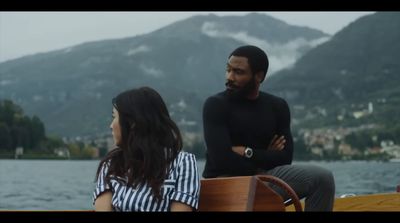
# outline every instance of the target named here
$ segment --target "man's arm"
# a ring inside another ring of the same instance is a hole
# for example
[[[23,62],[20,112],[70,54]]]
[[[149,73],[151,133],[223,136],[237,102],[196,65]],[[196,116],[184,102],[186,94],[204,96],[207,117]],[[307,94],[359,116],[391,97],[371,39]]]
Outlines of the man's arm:
[[[290,112],[289,107],[286,101],[282,100],[279,106],[277,114],[278,129],[277,130],[276,135],[284,137],[284,149],[253,149],[253,156],[251,159],[256,163],[258,167],[266,170],[271,169],[277,166],[288,164],[291,164],[293,157],[293,141],[291,132],[290,127]]]
[[[213,164],[219,165],[219,169],[227,172],[223,174],[240,175],[250,175],[255,173],[256,167],[250,160],[235,153],[231,149],[232,145],[228,127],[228,109],[226,104],[222,101],[215,97],[211,97],[206,100],[203,109],[203,120],[204,136],[207,148],[208,157]]]
[[[280,136],[280,138],[278,135],[274,135],[274,136],[269,145],[267,149],[270,150],[274,150],[279,151],[283,149],[284,149],[286,140],[285,141],[284,136]],[[246,146],[232,146],[232,151],[233,151],[238,154],[242,156],[246,156],[245,155]]]

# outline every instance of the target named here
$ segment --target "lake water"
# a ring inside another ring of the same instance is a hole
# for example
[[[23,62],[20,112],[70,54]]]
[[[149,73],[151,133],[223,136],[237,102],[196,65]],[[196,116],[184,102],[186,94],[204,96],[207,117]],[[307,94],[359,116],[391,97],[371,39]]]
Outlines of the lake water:
[[[92,202],[92,193],[95,185],[94,180],[96,169],[99,161],[77,161],[67,160],[63,161],[45,160],[0,160],[0,210],[89,210],[93,209]],[[319,162],[314,161],[312,162],[293,162],[296,163],[307,163],[321,166],[331,170],[334,174],[336,186],[336,196],[349,193],[360,194],[365,194],[391,192],[396,191],[396,186],[400,184],[400,163],[355,161]],[[204,167],[204,161],[198,161],[199,171],[201,173]]]

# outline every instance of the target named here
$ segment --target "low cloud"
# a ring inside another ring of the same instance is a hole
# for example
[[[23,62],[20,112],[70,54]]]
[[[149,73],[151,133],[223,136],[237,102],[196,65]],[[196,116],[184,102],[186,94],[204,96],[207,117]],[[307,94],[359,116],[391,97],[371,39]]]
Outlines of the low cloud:
[[[329,37],[325,37],[309,41],[303,38],[299,38],[295,39],[283,44],[273,43],[273,44],[264,39],[262,39],[250,35],[245,31],[234,32],[224,31],[223,29],[219,29],[217,24],[213,22],[205,22],[201,28],[202,33],[208,36],[216,38],[230,38],[243,43],[246,44],[256,45],[262,49],[268,54],[270,65],[268,73],[269,75],[273,74],[282,69],[289,68],[301,57],[305,49],[313,48],[318,45],[329,40]]]

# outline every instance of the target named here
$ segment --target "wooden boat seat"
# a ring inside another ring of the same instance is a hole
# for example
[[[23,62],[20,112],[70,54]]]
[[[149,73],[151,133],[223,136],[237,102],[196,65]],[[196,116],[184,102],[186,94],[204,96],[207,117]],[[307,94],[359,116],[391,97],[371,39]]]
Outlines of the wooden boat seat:
[[[219,178],[203,179],[201,181],[201,185],[199,203],[199,211],[285,211],[285,204],[281,196],[271,189],[265,182],[269,182],[277,185],[283,188],[288,193],[292,200],[296,211],[302,211],[301,203],[292,188],[280,179],[273,176],[265,175],[256,175],[254,176],[224,177]]]

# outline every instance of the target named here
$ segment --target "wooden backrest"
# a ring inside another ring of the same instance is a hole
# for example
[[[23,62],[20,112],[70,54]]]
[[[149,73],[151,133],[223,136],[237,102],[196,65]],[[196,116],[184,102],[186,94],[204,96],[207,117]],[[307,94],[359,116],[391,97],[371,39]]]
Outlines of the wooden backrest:
[[[255,176],[242,176],[240,177],[229,177],[205,179],[201,179],[201,185],[199,203],[199,211],[285,211],[283,200],[278,194]]]

